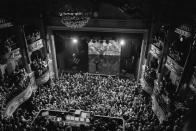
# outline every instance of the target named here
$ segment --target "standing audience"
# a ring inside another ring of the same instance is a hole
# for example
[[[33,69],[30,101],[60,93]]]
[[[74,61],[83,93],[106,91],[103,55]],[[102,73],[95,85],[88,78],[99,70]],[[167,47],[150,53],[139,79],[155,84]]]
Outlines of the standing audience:
[[[2,112],[0,122],[2,131],[9,130],[15,130],[26,131],[30,130],[37,129],[38,127],[31,127],[30,124],[34,118],[41,109],[67,111],[71,109],[79,109],[92,112],[96,115],[100,115],[112,117],[122,117],[125,121],[125,127],[126,131],[168,131],[173,130],[180,131],[182,128],[182,123],[183,115],[178,116],[174,119],[169,122],[165,122],[160,125],[157,118],[153,112],[151,108],[152,104],[149,97],[144,97],[140,85],[137,84],[134,79],[122,79],[118,77],[105,76],[84,74],[76,73],[78,74],[69,74],[61,73],[59,80],[56,80],[52,83],[47,83],[39,87],[39,89],[32,95],[30,99],[26,102],[14,113],[13,117],[9,118],[3,118]],[[39,129],[42,130],[47,130],[47,127],[39,127]],[[98,124],[104,124],[102,123],[98,121]],[[105,128],[104,128],[105,131],[110,130]]]

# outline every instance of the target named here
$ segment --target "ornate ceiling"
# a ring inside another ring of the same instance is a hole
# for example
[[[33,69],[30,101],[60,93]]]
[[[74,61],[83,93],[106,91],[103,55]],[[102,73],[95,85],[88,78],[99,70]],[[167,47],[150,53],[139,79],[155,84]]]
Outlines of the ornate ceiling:
[[[83,8],[95,11],[99,11],[99,5],[104,4],[102,3],[110,4],[116,7],[116,9],[130,16],[130,18],[137,19],[152,19],[152,18],[160,20],[177,20],[181,18],[184,19],[190,19],[195,16],[196,12],[196,1],[192,0],[181,1],[177,0],[22,0],[18,1],[8,0],[1,0],[0,3],[0,15],[5,16],[10,16],[14,17],[21,16],[38,16],[41,12],[41,14],[50,15],[52,16],[55,15],[55,11],[62,7],[62,5],[69,3],[80,8]]]

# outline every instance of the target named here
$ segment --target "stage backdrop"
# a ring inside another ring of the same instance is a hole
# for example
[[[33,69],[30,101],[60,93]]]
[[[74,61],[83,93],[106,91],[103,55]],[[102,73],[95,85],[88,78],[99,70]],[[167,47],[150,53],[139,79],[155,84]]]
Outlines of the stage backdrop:
[[[88,44],[88,50],[89,68],[89,72],[92,73],[97,73],[104,74],[115,75],[119,74],[120,66],[120,65],[121,45],[120,45],[119,41],[114,40],[110,40],[106,42],[106,40],[90,40]]]

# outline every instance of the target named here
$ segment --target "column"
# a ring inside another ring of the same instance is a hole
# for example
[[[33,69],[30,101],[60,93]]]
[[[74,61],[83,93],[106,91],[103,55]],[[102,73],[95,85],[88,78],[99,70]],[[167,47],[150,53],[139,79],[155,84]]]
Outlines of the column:
[[[54,39],[54,35],[53,35],[51,30],[48,30],[47,39],[47,43],[49,52],[48,57],[50,60],[48,61],[52,63],[50,64],[49,65],[50,73],[54,73],[54,76],[57,80],[58,78],[58,69],[57,65],[56,52],[55,43]]]
[[[48,57],[46,56],[48,52],[47,51],[46,35],[46,32],[44,24],[44,19],[45,18],[41,17],[40,24],[40,33],[41,37],[43,40],[43,44],[44,46],[42,50],[43,51],[42,56],[44,53],[44,57]]]
[[[31,65],[30,67],[31,61],[29,56],[29,52],[27,42],[24,31],[24,26],[18,25],[17,27],[19,40],[22,44],[21,45],[21,51],[25,66],[25,68],[27,72],[27,73],[31,73],[32,72],[31,69]]]
[[[146,32],[148,31],[144,32],[143,37],[141,49],[139,63],[137,75],[137,81],[138,83],[141,77],[142,71],[142,67],[145,62],[145,55],[147,43],[147,39],[148,33]]]

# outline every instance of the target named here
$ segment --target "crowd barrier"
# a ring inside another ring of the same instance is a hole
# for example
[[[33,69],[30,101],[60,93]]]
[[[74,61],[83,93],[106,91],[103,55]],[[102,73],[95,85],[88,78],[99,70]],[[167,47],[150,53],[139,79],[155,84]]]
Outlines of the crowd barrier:
[[[105,122],[104,120],[105,123],[109,122],[109,120],[118,120],[119,124],[120,122],[119,126],[121,127],[121,131],[125,131],[125,120],[122,118],[117,117],[113,117],[98,115],[93,115],[93,112],[86,111],[80,110],[74,110],[74,109],[67,111],[48,110],[47,110],[43,109],[44,110],[40,110],[32,122],[32,126],[37,126],[35,125],[40,124],[40,120],[42,120],[51,119],[52,121],[60,123],[60,124],[65,126],[80,127],[80,125],[84,125],[90,127],[94,126],[93,125],[92,121],[95,120],[101,119],[102,121],[104,118]]]

